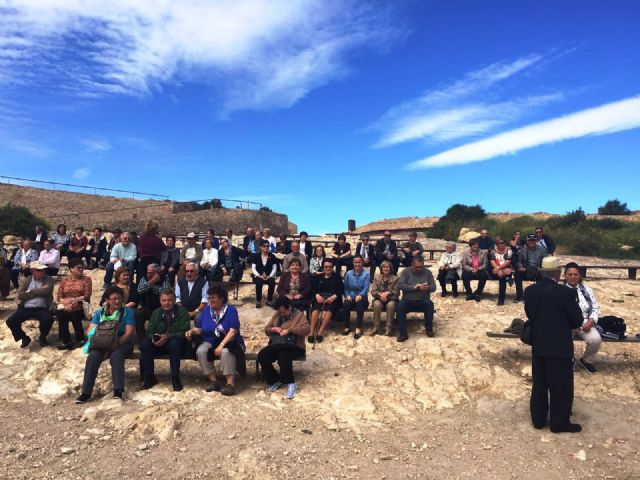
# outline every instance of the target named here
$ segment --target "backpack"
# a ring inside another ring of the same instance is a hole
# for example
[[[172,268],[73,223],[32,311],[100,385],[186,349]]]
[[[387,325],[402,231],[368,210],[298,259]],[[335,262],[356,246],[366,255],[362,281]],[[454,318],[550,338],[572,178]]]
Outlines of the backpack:
[[[599,319],[596,327],[602,337],[604,337],[616,340],[621,340],[625,338],[626,326],[624,319],[614,316],[604,316]]]
[[[111,352],[117,349],[119,345],[119,338],[118,331],[122,320],[124,316],[124,308],[120,308],[118,315],[116,320],[102,321],[96,326],[94,333],[90,340],[89,347],[90,350],[96,350],[106,352]]]

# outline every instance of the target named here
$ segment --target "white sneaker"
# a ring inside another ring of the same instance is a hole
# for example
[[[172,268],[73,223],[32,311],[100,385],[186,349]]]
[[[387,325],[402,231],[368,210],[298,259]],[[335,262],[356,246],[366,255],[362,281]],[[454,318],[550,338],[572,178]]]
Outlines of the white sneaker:
[[[296,395],[297,391],[297,383],[292,383],[288,385],[287,393],[285,397],[287,399],[291,399]]]
[[[274,384],[267,386],[266,390],[269,392],[274,392],[278,390],[281,387],[282,383],[280,382],[275,382]]]

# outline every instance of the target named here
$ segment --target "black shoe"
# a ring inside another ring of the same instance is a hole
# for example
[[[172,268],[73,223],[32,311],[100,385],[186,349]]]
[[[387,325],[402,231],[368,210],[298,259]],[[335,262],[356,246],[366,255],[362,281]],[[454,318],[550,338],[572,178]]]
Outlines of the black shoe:
[[[257,301],[256,306],[257,309],[262,308],[261,302],[258,302]]]
[[[445,290],[443,290],[440,295],[443,298],[447,296],[448,292]]]
[[[435,335],[434,331],[431,329],[427,329],[425,332],[427,337],[434,337]]]
[[[516,303],[520,302],[524,300],[524,297],[520,295],[518,295],[514,300],[515,304]]]
[[[231,396],[235,395],[236,391],[235,387],[234,385],[226,384],[221,388],[220,393],[223,395],[227,396]]]
[[[87,403],[91,398],[91,396],[92,395],[83,393],[75,399],[75,403],[78,404],[82,404]]]
[[[312,336],[308,336],[307,339],[308,343],[313,344],[314,342],[314,337]]]
[[[593,374],[597,373],[597,369],[595,368],[593,364],[587,362],[582,358],[580,358],[579,361],[580,365],[590,374]]]
[[[455,298],[459,297],[458,296],[458,292],[457,291],[453,291],[452,293],[452,297]]]
[[[498,306],[504,306],[505,303],[504,300],[499,300],[497,303]]]
[[[20,347],[22,348],[26,348],[30,345],[31,341],[31,338],[27,336],[26,336],[22,339]]]
[[[408,336],[404,335],[401,335],[397,337],[397,341],[401,343],[406,341],[408,340]]]
[[[481,294],[476,293],[474,296],[474,300],[477,302],[480,302],[481,300]]]
[[[342,332],[341,334],[344,336],[345,336],[349,335],[350,331],[350,329],[349,328],[345,328]]]
[[[172,377],[172,383],[173,391],[177,392],[182,391],[184,387],[183,386],[179,377],[175,376],[176,377]]]
[[[57,346],[56,348],[59,350],[72,350],[75,348],[73,343],[72,342],[68,342]]]
[[[154,374],[153,376],[151,376],[145,377],[143,385],[142,384],[141,389],[145,390],[153,388],[154,386],[158,384],[158,381]]]
[[[41,337],[38,341],[40,346],[44,348],[45,347],[49,346],[49,344],[46,338]]]
[[[467,294],[466,297],[466,301],[469,301],[474,300],[474,295],[472,294]]]
[[[550,429],[552,433],[564,433],[562,432],[571,433],[578,433],[582,431],[582,428],[580,424],[570,423],[569,422],[566,426],[561,428],[557,429],[552,428]]]
[[[354,339],[357,340],[362,337],[362,332],[363,331],[359,330],[354,333]]]
[[[322,335],[318,335],[316,338],[316,342],[318,343],[322,343],[324,338]]]
[[[206,387],[206,392],[218,392],[221,390],[221,386],[220,383],[214,380],[215,381],[211,381]]]
[[[123,400],[123,391],[121,390],[114,390],[113,393],[113,397],[111,398],[116,399]]]

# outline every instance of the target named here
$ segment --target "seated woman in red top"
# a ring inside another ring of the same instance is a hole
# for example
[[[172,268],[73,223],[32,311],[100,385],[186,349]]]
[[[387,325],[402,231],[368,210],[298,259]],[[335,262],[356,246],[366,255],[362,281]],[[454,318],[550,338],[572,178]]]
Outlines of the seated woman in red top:
[[[295,308],[303,311],[307,309],[311,302],[311,288],[308,274],[301,272],[301,261],[294,257],[289,264],[289,270],[281,275],[278,285],[277,291],[278,297],[287,297]]]

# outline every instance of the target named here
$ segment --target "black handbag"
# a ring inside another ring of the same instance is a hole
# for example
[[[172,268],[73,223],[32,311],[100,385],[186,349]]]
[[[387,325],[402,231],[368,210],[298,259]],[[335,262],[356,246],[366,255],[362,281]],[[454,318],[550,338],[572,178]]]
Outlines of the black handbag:
[[[533,325],[531,321],[529,320],[528,320],[524,322],[520,336],[520,340],[527,345],[531,346],[532,344]]]
[[[269,342],[269,346],[281,346],[296,345],[297,343],[298,336],[293,334],[289,334],[285,335],[274,335],[270,337]]]

